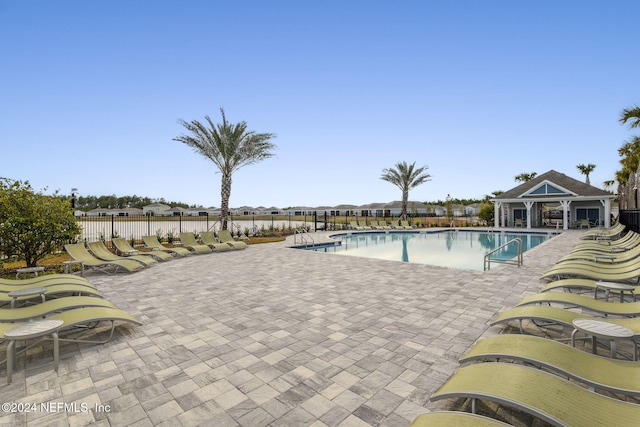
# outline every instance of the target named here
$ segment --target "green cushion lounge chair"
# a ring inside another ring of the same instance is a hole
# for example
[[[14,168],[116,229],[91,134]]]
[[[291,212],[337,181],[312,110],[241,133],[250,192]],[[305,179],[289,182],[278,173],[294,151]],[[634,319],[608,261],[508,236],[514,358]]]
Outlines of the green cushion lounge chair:
[[[591,250],[584,249],[584,250],[573,251],[559,259],[556,264],[568,262],[584,260],[598,264],[617,264],[629,262],[640,257],[640,246],[635,247],[623,252],[614,253]]]
[[[102,271],[107,272],[107,269],[112,269],[117,272],[120,268],[130,272],[136,271],[145,267],[142,264],[136,261],[127,259],[115,261],[104,261],[96,258],[80,243],[76,244],[68,244],[64,246],[65,250],[73,260],[83,261],[85,268],[89,268]]]
[[[72,309],[49,316],[46,320],[57,320],[62,321],[62,325],[55,331],[59,334],[63,332],[72,332],[79,329],[85,331],[89,328],[94,329],[102,322],[106,321],[111,322],[111,329],[107,339],[95,340],[72,338],[58,338],[54,345],[54,362],[57,371],[58,358],[57,360],[57,341],[79,342],[97,344],[105,344],[112,338],[115,330],[115,322],[120,321],[132,323],[136,325],[141,325],[141,322],[127,312],[111,307],[87,307]],[[25,323],[0,323],[0,341],[6,340],[5,333],[17,326],[23,325]],[[9,365],[11,361],[4,359],[0,363],[7,362],[7,382],[11,384],[11,375],[13,370]],[[25,347],[15,354],[22,353],[48,337],[37,342]]]
[[[145,244],[145,246],[153,251],[161,251],[169,253],[178,256],[183,256],[190,255],[193,253],[186,248],[180,247],[172,247],[172,248],[162,245],[157,236],[153,235],[148,236],[143,236],[143,240]]]
[[[601,281],[588,279],[563,279],[551,282],[545,284],[541,291],[542,292],[554,291],[562,289],[568,292],[580,292],[578,293],[594,292],[594,297],[598,297],[595,294],[596,290],[606,290]],[[621,283],[621,285],[625,285],[632,288],[635,295],[640,295],[640,286],[637,286]],[[619,295],[621,298],[623,295],[620,290],[614,289],[608,289],[609,293]]]
[[[46,274],[34,278],[24,279],[4,279],[0,278],[0,292],[10,292],[20,288],[31,287],[45,287],[51,285],[69,284],[85,286],[95,288],[95,285],[90,282],[85,278],[70,274]]]
[[[491,326],[512,321],[518,321],[520,332],[524,334],[523,321],[528,320],[532,321],[536,326],[541,327],[552,325],[559,325],[573,329],[573,321],[577,319],[584,319],[603,320],[623,326],[633,331],[636,337],[640,338],[640,317],[628,318],[595,317],[592,315],[581,313],[563,308],[540,305],[525,305],[507,309],[498,314],[491,322]]]
[[[216,251],[222,252],[231,250],[232,248],[231,246],[225,243],[219,243],[215,237],[214,232],[210,231],[205,231],[200,233],[200,238],[203,244],[208,246]]]
[[[196,254],[205,254],[212,253],[212,249],[208,246],[197,242],[194,234],[189,232],[185,233],[180,233],[180,240],[184,247],[190,250]]]
[[[66,341],[105,343],[112,337],[116,321],[124,321],[132,323],[136,325],[143,325],[140,321],[128,313],[117,308],[109,307],[89,307],[75,308],[48,316],[46,320],[61,320],[64,322],[59,330],[64,330],[74,327],[83,326],[84,329],[89,326],[95,327],[98,322],[106,321],[110,321],[112,325],[111,332],[108,339],[103,341],[65,340]],[[3,337],[5,332],[12,328],[20,325],[20,323],[0,323],[0,337]]]
[[[43,302],[47,299],[73,295],[82,296],[82,295],[102,298],[103,294],[95,288],[87,286],[68,284],[50,284],[46,286],[39,287],[34,285],[29,285],[25,287],[18,287],[8,292],[0,291],[0,306],[9,305],[13,308],[16,302],[26,303],[36,299]]]
[[[522,306],[534,304],[547,304],[556,303],[571,306],[581,307],[605,315],[613,315],[633,317],[640,316],[640,302],[620,303],[608,302],[581,295],[564,292],[544,292],[535,294],[522,298],[515,306]]]
[[[144,266],[150,266],[158,263],[156,260],[150,257],[135,255],[124,257],[119,256],[111,252],[105,245],[103,241],[95,241],[87,244],[87,245],[94,256],[102,260],[107,261],[125,261],[132,260],[142,264]]]
[[[600,228],[596,228],[590,229],[584,233],[584,235],[580,238],[586,240],[597,239],[609,239],[614,240],[619,238],[621,233],[624,231],[625,227],[622,223],[617,223],[606,229]]]
[[[487,417],[469,413],[454,411],[437,411],[417,416],[409,427],[510,427],[511,425]]]
[[[245,249],[248,245],[243,242],[234,240],[231,234],[228,230],[219,230],[218,233],[218,237],[221,243],[226,244],[230,246],[234,249]]]
[[[516,360],[548,369],[583,383],[597,390],[604,390],[629,396],[640,396],[640,372],[637,362],[618,360],[601,357],[553,340],[529,335],[505,334],[479,340],[475,345],[462,356],[460,363],[489,359],[508,360]]]
[[[114,304],[106,299],[87,296],[72,296],[62,298],[54,299],[38,304],[12,309],[0,309],[0,322],[17,322],[44,317],[49,314],[61,311],[84,307],[106,307],[115,308]]]
[[[432,401],[450,398],[472,398],[472,412],[475,412],[476,400],[487,400],[516,409],[536,417],[554,426],[595,427],[609,426],[624,427],[637,426],[640,418],[640,405],[630,403],[598,394],[569,381],[539,369],[520,365],[497,362],[474,364],[459,368],[447,381],[444,385],[431,396]]]
[[[144,256],[151,257],[158,261],[164,261],[172,259],[174,257],[170,254],[162,251],[153,251],[143,252],[139,251],[132,247],[126,239],[122,238],[113,238],[112,242],[117,251],[123,256]]]
[[[356,230],[364,230],[364,227],[360,226],[357,222],[358,221],[350,221],[350,225],[351,229]]]
[[[630,231],[618,240],[586,241],[578,243],[572,248],[571,252],[575,252],[587,250],[609,253],[614,253],[628,251],[640,245],[640,234]]]
[[[541,280],[546,282],[570,278],[577,278],[615,282],[638,283],[640,276],[640,260],[632,264],[621,264],[608,266],[606,265],[583,265],[565,262],[555,265],[549,269],[542,275]]]
[[[407,230],[410,230],[414,228],[407,222],[409,221],[404,220],[400,222],[400,224],[399,228]]]

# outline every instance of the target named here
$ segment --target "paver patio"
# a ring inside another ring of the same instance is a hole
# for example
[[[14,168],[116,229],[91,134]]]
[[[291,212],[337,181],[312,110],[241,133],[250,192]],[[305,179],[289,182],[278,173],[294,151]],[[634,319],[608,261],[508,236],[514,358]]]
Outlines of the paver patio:
[[[142,327],[119,325],[113,340],[105,345],[61,343],[59,373],[52,371],[51,343],[33,349],[26,360],[21,356],[11,385],[6,385],[4,370],[0,379],[1,402],[76,404],[57,412],[40,410],[0,414],[0,425],[196,426],[341,426],[407,426],[416,416],[437,407],[428,398],[458,367],[458,357],[482,335],[501,332],[486,325],[503,308],[513,306],[523,295],[539,291],[541,273],[570,250],[583,232],[570,230],[525,253],[523,266],[503,265],[486,272],[451,269],[289,249],[293,241],[251,246],[246,250],[187,257],[166,262],[133,274],[87,274],[88,278],[118,306],[142,320]],[[329,233],[315,233],[315,241],[326,240]],[[100,404],[103,411],[84,410],[82,404],[91,409]]]

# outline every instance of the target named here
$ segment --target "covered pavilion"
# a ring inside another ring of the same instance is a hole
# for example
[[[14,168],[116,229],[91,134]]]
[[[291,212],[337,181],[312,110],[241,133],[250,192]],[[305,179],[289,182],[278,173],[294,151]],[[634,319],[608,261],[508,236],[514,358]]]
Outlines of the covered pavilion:
[[[541,227],[545,226],[566,229],[573,226],[596,225],[610,226],[611,202],[616,196],[606,191],[590,185],[553,170],[551,170],[492,199],[495,211],[495,227],[521,226],[526,228]]]

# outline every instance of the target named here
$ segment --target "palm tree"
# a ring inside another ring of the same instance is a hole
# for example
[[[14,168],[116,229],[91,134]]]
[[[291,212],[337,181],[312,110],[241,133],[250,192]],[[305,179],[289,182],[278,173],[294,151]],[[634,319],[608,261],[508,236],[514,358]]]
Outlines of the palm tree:
[[[193,148],[196,152],[209,159],[215,164],[222,176],[221,181],[221,229],[226,230],[228,218],[229,202],[231,192],[232,176],[235,171],[244,166],[256,163],[273,156],[272,150],[276,147],[269,141],[277,135],[270,133],[258,133],[247,130],[247,125],[245,121],[234,124],[228,122],[223,109],[221,107],[222,123],[214,124],[208,115],[204,117],[207,123],[203,124],[195,120],[188,122],[181,119],[177,121],[189,131],[190,135],[180,135],[172,140],[181,142]]]
[[[623,110],[621,114],[620,120],[623,124],[630,120],[630,128],[636,128],[640,127],[640,107],[635,106],[635,107]]]
[[[516,176],[515,177],[515,181],[523,182],[527,182],[533,179],[537,176],[537,173],[535,172],[531,172],[533,173],[522,173]]]
[[[587,185],[590,185],[589,175],[596,167],[596,165],[592,164],[586,164],[588,165],[580,164],[576,166],[579,171],[586,176],[586,180],[585,181]]]
[[[619,162],[622,166],[620,170],[616,171],[616,179],[619,184],[618,189],[620,207],[624,209],[629,209],[629,201],[628,197],[631,192],[632,187],[636,185],[636,175],[640,166],[640,137],[634,136],[631,140],[626,142],[618,149],[618,153],[621,158]]]
[[[429,181],[432,176],[424,172],[428,169],[428,166],[423,166],[415,169],[415,162],[410,165],[403,161],[396,163],[395,168],[383,169],[382,174],[380,178],[393,184],[400,188],[402,191],[402,210],[401,214],[402,220],[406,220],[407,216],[408,195],[410,190],[425,182]]]

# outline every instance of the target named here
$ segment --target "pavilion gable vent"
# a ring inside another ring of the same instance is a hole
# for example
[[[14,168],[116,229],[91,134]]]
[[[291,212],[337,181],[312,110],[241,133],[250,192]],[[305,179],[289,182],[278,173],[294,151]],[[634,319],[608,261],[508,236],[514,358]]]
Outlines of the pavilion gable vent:
[[[530,190],[521,196],[550,196],[567,195],[576,196],[576,193],[565,189],[562,187],[548,181],[544,181],[535,187]]]

